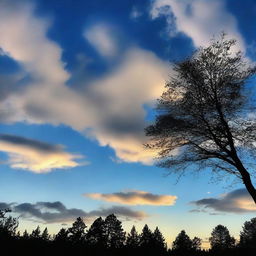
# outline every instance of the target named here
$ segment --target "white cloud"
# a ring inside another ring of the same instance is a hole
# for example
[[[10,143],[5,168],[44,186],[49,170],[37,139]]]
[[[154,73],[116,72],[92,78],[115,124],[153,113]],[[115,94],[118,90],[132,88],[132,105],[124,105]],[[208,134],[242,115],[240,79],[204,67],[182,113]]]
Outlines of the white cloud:
[[[44,173],[49,172],[55,169],[71,168],[80,165],[76,160],[83,157],[81,155],[77,155],[65,152],[63,146],[59,145],[53,145],[41,142],[36,140],[32,140],[27,138],[10,135],[0,135],[0,151],[7,153],[8,157],[7,163],[13,168],[23,169],[31,171],[37,173]]]
[[[118,52],[118,48],[117,44],[115,40],[114,34],[110,26],[108,26],[104,24],[96,24],[91,27],[86,29],[83,34],[84,38],[89,41],[92,45],[99,53],[101,55],[105,57],[114,57]]]
[[[63,68],[64,64],[61,60],[61,50],[59,46],[47,38],[46,36],[49,25],[47,19],[41,19],[33,17],[33,7],[29,4],[15,1],[15,4],[12,4],[7,1],[0,1],[0,46],[6,54],[24,65],[25,69],[36,78],[51,84],[51,85],[65,82],[70,75]]]
[[[167,64],[159,59],[153,53],[136,48],[129,50],[124,56],[123,60],[119,67],[111,73],[102,78],[95,81],[89,85],[82,91],[77,92],[65,87],[59,88],[55,92],[53,88],[43,86],[34,88],[28,91],[25,97],[24,107],[29,118],[35,122],[48,122],[56,124],[64,123],[89,136],[97,139],[102,146],[108,145],[114,149],[118,158],[124,161],[135,162],[151,163],[154,153],[151,151],[144,149],[143,144],[147,141],[144,135],[145,119],[146,112],[143,107],[143,104],[151,103],[161,95],[169,69]],[[37,97],[40,92],[41,98]]]
[[[64,124],[86,135],[95,138],[103,146],[107,145],[114,149],[117,157],[123,161],[151,164],[154,153],[143,148],[143,144],[146,140],[144,133],[146,111],[144,109],[144,104],[150,104],[162,94],[169,69],[169,65],[150,52],[139,48],[131,48],[124,52],[118,66],[103,77],[96,79],[89,84],[84,83],[84,87],[76,90],[64,84],[70,75],[64,70],[64,64],[61,60],[61,48],[47,37],[48,22],[43,19],[39,19],[34,15],[32,6],[23,6],[15,7],[7,5],[7,10],[0,10],[0,47],[21,65],[26,75],[33,76],[33,80],[27,86],[11,93],[0,102],[0,117],[3,122],[11,122],[24,121],[32,123],[50,123],[55,125]],[[114,52],[116,47],[110,42],[104,51]]]
[[[151,9],[151,15],[153,19],[163,15],[167,18],[167,23],[172,27],[169,31],[171,36],[175,33],[173,23],[176,25],[176,32],[182,32],[192,39],[194,44],[196,47],[208,45],[212,36],[217,36],[223,31],[227,33],[229,37],[237,39],[239,44],[238,48],[244,51],[245,49],[243,40],[238,30],[237,22],[234,16],[226,10],[224,1],[218,0],[213,1],[197,0],[154,0]],[[174,14],[174,17],[170,16]]]
[[[143,104],[151,103],[160,96],[164,88],[165,82],[169,69],[167,64],[150,52],[136,48],[130,50],[125,54],[123,62],[117,70],[100,80],[91,85],[94,94],[97,99],[96,108],[98,112],[96,123],[91,134],[97,138],[102,145],[108,145],[115,149],[117,156],[124,161],[150,163],[152,160],[153,152],[144,149],[142,144],[146,142],[144,134],[145,120],[146,112],[143,108]]]

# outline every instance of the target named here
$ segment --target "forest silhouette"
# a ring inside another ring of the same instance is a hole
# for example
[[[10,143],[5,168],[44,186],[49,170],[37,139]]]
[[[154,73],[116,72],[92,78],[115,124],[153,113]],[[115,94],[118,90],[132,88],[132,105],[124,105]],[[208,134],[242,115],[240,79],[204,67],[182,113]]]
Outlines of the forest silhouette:
[[[10,215],[10,209],[0,210],[0,243],[2,252],[8,252],[8,255],[90,255],[94,256],[99,255],[115,256],[120,255],[130,255],[137,256],[141,255],[168,256],[211,256],[248,255],[250,256],[255,255],[256,243],[256,217],[250,220],[245,222],[240,233],[240,238],[238,242],[231,235],[226,227],[222,225],[217,225],[213,230],[209,239],[210,245],[210,249],[202,249],[202,239],[195,237],[191,239],[184,230],[181,231],[171,245],[167,245],[166,241],[158,227],[152,232],[146,223],[139,235],[134,225],[127,235],[122,226],[122,222],[113,214],[108,215],[105,219],[99,217],[88,227],[82,218],[78,217],[74,222],[70,228],[61,228],[59,232],[54,235],[50,235],[46,227],[42,232],[39,226],[35,229],[30,234],[25,230],[23,234],[17,231],[19,223],[18,219]]]

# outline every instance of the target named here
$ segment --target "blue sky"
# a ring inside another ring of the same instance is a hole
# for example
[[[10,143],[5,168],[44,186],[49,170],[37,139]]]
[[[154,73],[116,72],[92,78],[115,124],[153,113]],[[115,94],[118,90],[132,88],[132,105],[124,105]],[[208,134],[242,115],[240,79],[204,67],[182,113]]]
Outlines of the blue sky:
[[[225,223],[236,237],[244,221],[254,216],[256,208],[242,206],[240,201],[251,201],[241,185],[230,178],[212,182],[212,176],[209,170],[197,175],[190,173],[177,182],[177,175],[166,176],[167,172],[154,166],[152,160],[155,153],[144,149],[142,144],[146,142],[143,130],[154,117],[154,104],[163,91],[165,82],[171,72],[171,62],[186,58],[198,47],[207,45],[213,36],[218,36],[223,30],[231,37],[237,39],[237,49],[241,49],[252,62],[256,59],[256,35],[255,28],[256,0],[239,1],[175,0],[113,0],[107,1],[38,0],[30,1],[0,0],[0,149],[1,164],[0,181],[0,201],[12,207],[17,215],[21,215],[21,228],[30,230],[39,224],[47,225],[51,232],[56,232],[62,224],[69,225],[76,216],[72,209],[79,210],[88,223],[100,215],[106,215],[111,209],[122,219],[127,230],[135,223],[139,230],[147,222],[152,229],[158,225],[170,242],[182,228],[187,230],[189,235],[206,239],[215,225]],[[212,197],[220,200],[214,205],[200,205],[199,199]],[[56,210],[59,214],[49,219],[43,212]],[[234,208],[225,207],[226,200],[231,198]],[[62,211],[55,205],[49,206],[52,202],[60,202]]]

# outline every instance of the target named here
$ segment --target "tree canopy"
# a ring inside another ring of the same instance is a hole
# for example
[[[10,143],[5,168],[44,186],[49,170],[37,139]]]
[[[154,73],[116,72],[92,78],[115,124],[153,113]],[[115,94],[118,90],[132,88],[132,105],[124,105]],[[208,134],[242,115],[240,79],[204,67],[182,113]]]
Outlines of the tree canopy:
[[[208,167],[215,171],[222,171],[232,174],[241,179],[256,204],[256,191],[253,185],[251,176],[255,173],[254,164],[254,160],[247,164],[247,160],[254,159],[248,155],[255,153],[256,124],[253,112],[254,106],[250,102],[248,81],[256,74],[256,67],[251,65],[241,52],[234,50],[235,40],[227,39],[223,34],[219,40],[215,40],[207,47],[198,49],[190,58],[174,64],[170,78],[166,85],[166,89],[159,100],[157,108],[158,112],[155,122],[146,128],[146,134],[150,139],[146,146],[158,152],[157,164],[161,167],[168,168],[172,172],[183,174],[187,169],[196,168],[203,171]]]
[[[9,237],[13,236],[16,232],[16,230],[19,224],[18,219],[11,216],[6,217],[6,213],[10,212],[9,208],[4,210],[0,210],[0,240],[2,236],[3,237]]]
[[[246,248],[252,248],[256,249],[256,218],[252,218],[250,221],[246,221],[244,224],[242,232],[240,234],[240,246]]]
[[[178,235],[174,241],[173,242],[173,250],[178,251],[183,251],[181,252],[187,253],[191,251],[192,247],[192,242],[190,238],[183,229]]]
[[[210,240],[211,248],[214,250],[224,250],[232,248],[234,248],[235,244],[235,238],[230,235],[229,231],[226,226],[221,225],[217,225],[213,230],[211,234]]]
[[[68,229],[69,234],[70,232],[69,239],[72,241],[76,243],[79,241],[83,241],[85,236],[85,230],[87,226],[86,225],[81,217],[78,217],[74,223],[73,223],[71,228]]]

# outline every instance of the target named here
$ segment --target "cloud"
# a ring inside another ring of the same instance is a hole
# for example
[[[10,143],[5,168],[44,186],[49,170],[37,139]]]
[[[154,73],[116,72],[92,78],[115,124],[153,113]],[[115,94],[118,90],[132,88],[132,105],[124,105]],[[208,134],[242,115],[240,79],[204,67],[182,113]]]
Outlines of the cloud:
[[[94,216],[107,216],[113,213],[121,217],[124,217],[129,220],[130,219],[134,219],[141,220],[149,216],[149,215],[142,211],[136,211],[131,209],[127,207],[118,206],[114,206],[110,208],[102,208],[99,210],[89,212],[89,215]]]
[[[139,11],[137,7],[133,6],[132,10],[130,14],[130,18],[134,20],[136,20],[144,14],[140,11]]]
[[[0,101],[0,121],[5,123],[24,122],[40,124],[47,123],[55,125],[64,124],[85,135],[98,141],[101,146],[109,146],[115,151],[116,157],[122,161],[131,162],[140,162],[146,164],[151,164],[155,153],[142,147],[147,139],[144,134],[144,128],[148,125],[145,121],[146,112],[145,105],[152,104],[161,94],[164,89],[165,82],[169,73],[169,64],[163,61],[150,51],[143,50],[137,47],[130,48],[123,52],[118,64],[108,73],[91,81],[79,81],[82,86],[74,89],[71,85],[67,86],[66,82],[70,75],[64,68],[64,63],[61,59],[62,49],[46,36],[50,21],[35,16],[33,6],[26,4],[20,6],[18,0],[16,5],[12,5],[7,1],[3,1],[7,4],[0,6],[0,46],[4,52],[19,63],[23,70],[23,77],[22,84],[16,88]]]
[[[178,196],[168,195],[158,195],[143,191],[130,191],[126,192],[120,192],[108,194],[94,193],[88,193],[83,195],[85,196],[93,199],[106,201],[108,202],[112,202],[129,205],[146,205],[161,206],[174,205],[176,201],[177,197]]]
[[[91,27],[86,29],[83,34],[84,38],[89,41],[89,42],[99,53],[101,55],[104,57],[115,57],[118,52],[118,46],[115,40],[114,34],[110,26],[108,26],[105,24],[96,24]]]
[[[164,89],[165,81],[169,72],[169,68],[168,64],[160,60],[157,56],[150,52],[137,48],[130,48],[124,55],[119,67],[111,73],[99,80],[91,84],[91,96],[97,103],[94,109],[97,113],[95,122],[90,134],[98,140],[102,146],[108,145],[114,149],[118,158],[127,162],[141,162],[145,164],[150,164],[155,153],[143,148],[143,144],[147,140],[144,134],[146,112],[143,106],[147,104],[152,104],[161,94]]]
[[[169,35],[172,36],[179,32],[185,33],[189,37],[190,37],[196,47],[209,45],[211,37],[219,35],[222,31],[228,33],[229,37],[237,39],[239,44],[238,48],[244,51],[245,49],[244,42],[239,32],[237,22],[234,16],[227,11],[225,5],[225,1],[218,0],[214,1],[196,0],[154,0],[151,9],[151,15],[153,19],[157,18],[160,16],[165,16],[169,27]]]
[[[48,19],[39,18],[34,15],[34,11],[35,7],[28,1],[19,1],[15,0],[11,1],[3,0],[0,3],[0,32],[2,36],[0,38],[0,46],[2,50],[2,54],[6,55],[16,61],[19,65],[21,70],[17,73],[16,86],[12,86],[13,90],[0,102],[0,117],[2,122],[9,123],[20,121],[33,121],[27,114],[24,106],[29,99],[30,91],[38,88],[36,98],[42,97],[42,93],[48,88],[51,88],[52,93],[56,93],[68,79],[70,75],[64,68],[65,64],[61,59],[62,49],[55,43],[46,36],[49,28],[50,23]],[[4,86],[9,88],[9,84],[7,81]],[[4,85],[1,82],[1,87]]]
[[[109,146],[114,149],[117,157],[123,161],[130,162],[141,162],[145,164],[151,164],[155,153],[144,148],[143,145],[147,140],[144,134],[146,112],[144,108],[144,104],[152,104],[161,94],[164,89],[165,80],[169,70],[168,65],[152,53],[138,48],[131,48],[124,54],[123,59],[117,68],[105,76],[93,81],[89,85],[85,83],[83,89],[76,91],[64,86],[58,88],[46,87],[44,86],[32,88],[24,95],[24,102],[22,108],[26,114],[26,120],[37,123],[65,124],[89,137],[96,139],[102,146]]]
[[[207,209],[211,209],[217,212],[221,212],[242,213],[254,213],[256,212],[256,208],[255,204],[246,189],[237,189],[226,194],[222,195],[218,198],[206,198],[199,200],[191,202],[191,204],[195,205],[199,208],[191,211],[201,211],[206,212]]]
[[[5,134],[0,134],[0,151],[7,153],[8,157],[7,163],[13,168],[24,169],[37,173],[43,173],[52,171],[53,169],[66,168],[71,168],[80,165],[80,164],[74,160],[82,157],[82,156],[69,153],[64,151],[64,147],[60,145],[55,145],[46,143],[36,140],[34,140],[23,137]]]
[[[46,19],[35,18],[33,14],[34,6],[25,1],[14,1],[2,0],[0,3],[0,31],[2,36],[0,38],[0,46],[5,53],[20,63],[36,78],[45,81],[50,82],[50,84],[63,83],[68,79],[69,75],[63,68],[64,64],[61,60],[61,54],[62,52],[59,46],[47,38],[46,36],[49,25],[49,21]]]
[[[11,208],[11,204],[3,203],[5,202],[0,202],[0,210],[10,209]]]
[[[141,211],[135,211],[131,209],[126,207],[114,206],[110,208],[101,208],[97,210],[87,212],[81,209],[73,208],[68,209],[63,203],[58,201],[54,202],[38,202],[34,204],[28,203],[16,204],[12,204],[0,203],[0,209],[4,209],[9,208],[14,212],[21,215],[22,218],[33,220],[41,221],[45,223],[57,223],[70,222],[74,221],[77,217],[88,218],[98,217],[100,216],[105,217],[111,214],[115,214],[120,217],[123,217],[127,219],[133,219],[140,220],[149,216],[146,213]]]

